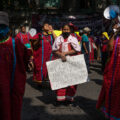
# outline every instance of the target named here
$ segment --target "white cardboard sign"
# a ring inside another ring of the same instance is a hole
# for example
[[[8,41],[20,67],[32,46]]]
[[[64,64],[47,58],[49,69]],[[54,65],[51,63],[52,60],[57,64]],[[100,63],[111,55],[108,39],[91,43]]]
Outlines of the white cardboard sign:
[[[75,56],[67,56],[67,60],[68,61],[64,62],[63,63],[61,59],[53,60],[55,61],[50,61],[46,63],[48,71],[49,78],[51,83],[51,86],[52,90],[55,90],[67,87],[69,86],[81,84],[87,82],[88,78],[88,74],[84,58],[84,55],[79,55]]]

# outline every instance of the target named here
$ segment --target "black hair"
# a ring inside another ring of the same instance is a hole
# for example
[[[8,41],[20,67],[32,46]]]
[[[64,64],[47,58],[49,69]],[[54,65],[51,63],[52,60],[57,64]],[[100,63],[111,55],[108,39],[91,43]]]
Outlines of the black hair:
[[[68,24],[64,24],[62,27],[62,31],[66,25],[67,26],[70,28],[71,31],[70,25]]]
[[[0,24],[0,27],[6,27],[8,26],[4,24]]]
[[[84,34],[83,30],[80,30],[79,33],[80,37],[81,36]]]
[[[20,26],[20,30],[21,29],[24,27],[26,27],[24,24]]]
[[[45,24],[49,24],[49,22],[45,21],[42,26],[42,28],[43,28]]]
[[[74,33],[75,29],[74,31],[74,26],[70,26],[71,33]]]

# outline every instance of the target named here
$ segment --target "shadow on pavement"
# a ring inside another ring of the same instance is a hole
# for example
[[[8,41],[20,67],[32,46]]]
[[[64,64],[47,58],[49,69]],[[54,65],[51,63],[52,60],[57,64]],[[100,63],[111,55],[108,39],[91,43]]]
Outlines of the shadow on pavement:
[[[39,105],[35,105],[37,106],[32,105],[32,100],[27,98],[24,98],[23,107],[22,119],[23,118],[22,120],[105,120],[104,116],[100,111],[96,110],[96,100],[94,100],[80,96],[77,96],[75,99],[75,101],[72,106],[73,113],[77,108],[78,110],[77,114],[72,114],[72,111],[71,114],[67,114],[67,112],[70,108],[70,106],[64,106],[68,108],[67,109],[63,109],[61,114],[61,111],[59,111],[59,108],[54,106],[55,101],[56,99],[56,95],[54,91],[50,90],[50,88],[44,88],[41,86],[40,86],[32,81],[32,77],[30,77],[27,81],[28,84],[33,88],[41,92],[42,94],[42,95],[37,97],[37,101],[38,100],[44,103],[45,104]],[[98,73],[98,74],[102,74],[101,72],[100,65],[92,65],[91,70],[92,70]],[[102,85],[102,82],[104,82],[100,79],[91,79],[91,81],[93,81],[98,85]],[[54,112],[56,113],[51,113],[50,110],[48,112],[47,108],[51,106],[53,107],[48,109],[54,109]],[[79,114],[80,109],[81,110],[83,111],[87,114]]]
[[[97,63],[94,63],[90,65],[90,72],[91,70],[96,72],[101,75],[102,75],[103,71],[102,73],[102,68],[101,64]]]
[[[90,80],[94,82],[98,85],[102,85],[103,84],[103,80],[99,79],[92,79]]]
[[[50,90],[51,89],[49,83],[45,82],[45,83],[42,84],[44,85],[41,85],[37,83],[32,80],[33,77],[29,77],[31,78],[27,79],[27,83],[32,87],[35,88],[35,89],[40,91],[44,89]]]
[[[42,96],[39,97],[41,101],[42,101],[46,104],[54,104],[55,99],[56,101],[56,95],[54,90],[53,92],[49,86],[48,88],[48,84],[46,88],[44,84],[44,86],[39,85],[36,83],[35,83],[32,81],[32,77],[30,77],[27,81],[28,84],[33,88],[41,92],[42,92]]]
[[[96,102],[97,102],[96,100],[92,100],[81,96],[77,96],[75,99],[75,102],[73,102],[72,107],[75,109],[79,107],[79,109],[84,111],[86,114],[86,118],[88,118],[84,120],[103,120],[105,119],[103,114],[99,111],[96,109]],[[52,105],[50,104],[54,105],[55,100],[55,96],[51,95],[46,92],[47,93],[43,92],[43,96],[40,96],[36,98],[38,99],[44,103],[48,105]],[[80,117],[79,119],[75,119],[77,120],[81,120]],[[69,106],[67,106],[68,108],[69,110]],[[72,120],[72,119],[73,118],[69,119]],[[67,118],[66,120],[68,120]]]
[[[103,114],[101,113],[103,112],[101,112],[96,109],[96,103],[97,101],[86,98],[81,96],[77,96],[76,99],[76,103],[72,104],[75,106],[77,105],[78,106],[86,113],[87,113],[89,117],[91,117],[92,120],[105,120],[105,118]]]
[[[92,63],[91,65],[90,63],[90,67],[99,68],[101,69],[102,66],[100,66],[102,65],[97,63],[97,64]]]
[[[52,108],[50,109],[54,109],[53,112],[46,110],[46,107],[44,106],[38,106],[32,105],[32,100],[28,98],[24,98],[23,110],[24,112],[22,114],[22,120],[105,120],[105,119],[102,114],[103,113],[101,113],[95,109],[95,107],[96,101],[90,100],[82,97],[78,97],[75,99],[80,101],[78,101],[79,103],[79,107],[84,111],[85,111],[86,114],[79,114],[79,113],[77,114],[68,114],[67,111],[69,108],[67,109],[63,109],[59,111],[58,112],[58,108]],[[75,103],[74,106],[75,108]],[[73,111],[74,113],[74,108]],[[70,112],[72,113],[72,111]]]
[[[101,75],[103,74],[101,69],[95,68],[90,68],[90,72],[91,70],[96,72]]]

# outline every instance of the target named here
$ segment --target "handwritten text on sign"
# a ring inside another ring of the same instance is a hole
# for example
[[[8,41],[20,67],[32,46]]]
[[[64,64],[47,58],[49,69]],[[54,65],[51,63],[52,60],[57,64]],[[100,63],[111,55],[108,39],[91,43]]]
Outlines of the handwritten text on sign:
[[[84,55],[79,55],[75,56],[67,56],[67,60],[66,62],[62,62],[61,59],[59,59],[52,61],[46,63],[48,71],[49,78],[51,83],[52,90],[56,90],[62,88],[69,87],[67,86],[75,85],[87,82],[88,74],[84,58]]]

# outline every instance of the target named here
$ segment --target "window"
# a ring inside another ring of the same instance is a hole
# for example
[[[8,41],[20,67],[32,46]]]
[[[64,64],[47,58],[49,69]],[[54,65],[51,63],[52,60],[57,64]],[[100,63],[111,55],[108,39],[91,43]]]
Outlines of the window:
[[[60,0],[40,0],[40,7],[43,8],[55,7],[58,8],[60,7]]]

